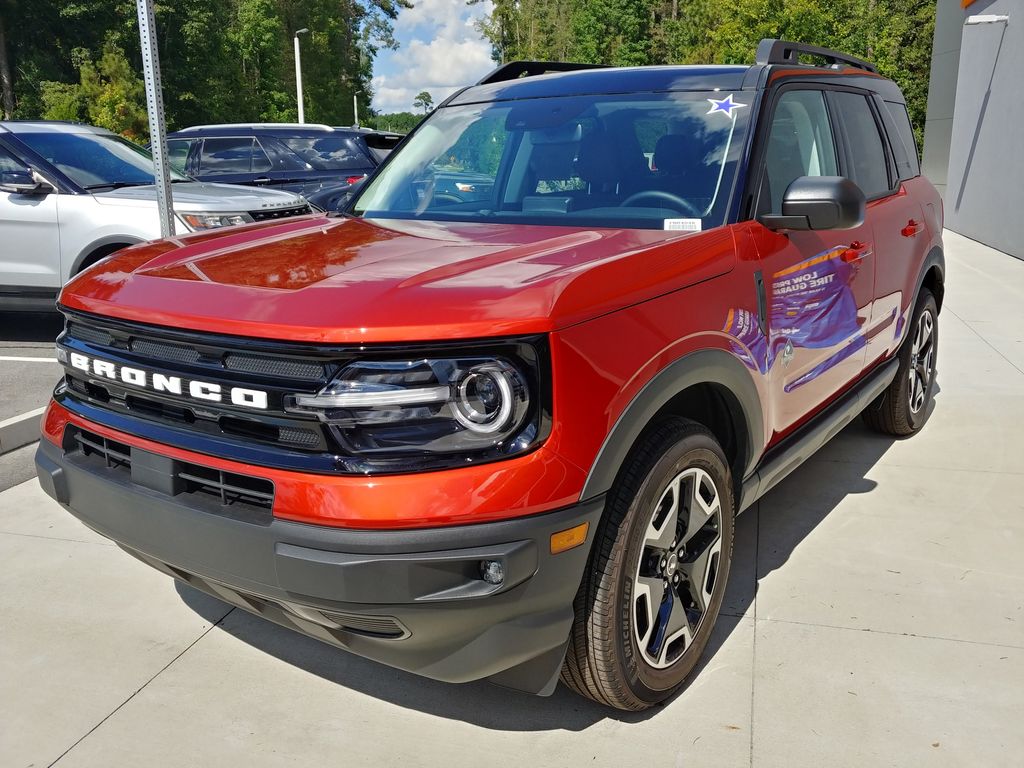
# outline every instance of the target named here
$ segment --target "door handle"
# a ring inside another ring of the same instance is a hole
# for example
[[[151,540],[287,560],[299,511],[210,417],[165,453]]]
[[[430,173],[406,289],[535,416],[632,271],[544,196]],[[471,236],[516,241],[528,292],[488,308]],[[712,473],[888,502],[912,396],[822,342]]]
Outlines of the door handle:
[[[869,248],[868,244],[855,240],[841,253],[840,257],[842,261],[849,263],[859,261],[871,252]]]
[[[908,224],[901,229],[901,234],[905,237],[912,237],[917,235],[921,230],[922,226],[921,222],[911,219],[906,223]]]
[[[263,176],[254,178],[252,183],[261,184],[272,182],[270,181],[272,180],[268,177]]]

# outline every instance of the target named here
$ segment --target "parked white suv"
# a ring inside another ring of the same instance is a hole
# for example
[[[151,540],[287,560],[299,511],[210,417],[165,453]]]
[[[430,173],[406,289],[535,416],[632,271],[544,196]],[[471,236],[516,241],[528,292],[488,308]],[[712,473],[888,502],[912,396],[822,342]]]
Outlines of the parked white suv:
[[[152,159],[148,152],[109,131],[81,124],[46,122],[0,122],[0,309],[50,309],[61,286],[72,276],[122,247],[160,237]],[[197,182],[172,170],[172,191],[177,233],[310,213],[311,209],[303,197],[281,191]]]

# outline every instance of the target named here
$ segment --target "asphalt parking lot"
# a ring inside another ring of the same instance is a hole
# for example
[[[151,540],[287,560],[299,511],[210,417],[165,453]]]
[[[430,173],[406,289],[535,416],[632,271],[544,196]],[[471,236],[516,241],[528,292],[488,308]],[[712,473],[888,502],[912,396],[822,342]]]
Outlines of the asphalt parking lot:
[[[731,766],[1022,765],[1024,751],[1024,465],[1024,263],[949,233],[947,295],[940,321],[939,389],[932,417],[921,434],[905,442],[878,437],[855,423],[739,520],[730,590],[703,668],[689,686],[663,707],[635,716],[599,708],[560,688],[549,700],[517,695],[486,684],[447,686],[374,664],[265,622],[171,582],[75,522],[29,480],[0,492],[0,616],[0,766],[398,765],[417,766]]]
[[[62,329],[62,317],[55,311],[51,313],[24,313],[0,312],[0,425],[12,425],[16,421],[28,419],[34,422],[36,418],[32,413],[45,405],[60,375],[60,369],[54,357],[54,340]],[[35,476],[31,459],[34,449],[28,446],[0,456],[0,491]],[[0,448],[4,447],[7,428],[0,426]]]

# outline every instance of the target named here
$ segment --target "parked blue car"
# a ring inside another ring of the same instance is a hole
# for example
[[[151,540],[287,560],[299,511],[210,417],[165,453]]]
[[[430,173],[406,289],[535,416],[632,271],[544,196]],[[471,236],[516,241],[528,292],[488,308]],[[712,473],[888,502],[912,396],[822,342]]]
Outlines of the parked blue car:
[[[324,210],[335,210],[351,186],[366,177],[404,137],[400,134],[355,128],[335,128],[323,124],[227,124],[190,127],[167,135],[170,161],[177,170],[202,181],[271,187],[301,194],[312,204]]]

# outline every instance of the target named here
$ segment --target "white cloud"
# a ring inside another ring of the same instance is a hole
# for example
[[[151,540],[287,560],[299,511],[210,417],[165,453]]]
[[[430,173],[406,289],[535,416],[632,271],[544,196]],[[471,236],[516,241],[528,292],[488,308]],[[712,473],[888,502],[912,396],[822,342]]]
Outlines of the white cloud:
[[[377,60],[375,68],[378,74],[373,78],[374,106],[378,111],[387,112],[411,110],[413,98],[422,90],[429,91],[436,104],[459,88],[474,82],[494,67],[489,43],[482,38],[475,25],[476,21],[491,10],[490,2],[467,7],[465,0],[414,0],[414,8],[401,10],[396,23],[396,36],[402,44],[398,51],[382,51]]]

